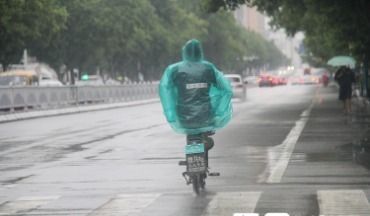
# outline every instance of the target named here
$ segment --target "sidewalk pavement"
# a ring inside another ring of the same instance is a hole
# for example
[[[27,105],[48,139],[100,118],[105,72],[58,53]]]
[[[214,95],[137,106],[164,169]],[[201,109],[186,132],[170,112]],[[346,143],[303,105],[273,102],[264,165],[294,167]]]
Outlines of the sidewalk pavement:
[[[155,99],[150,99],[135,101],[123,102],[119,103],[101,104],[84,105],[67,107],[62,108],[48,109],[40,109],[11,112],[0,113],[0,123],[8,122],[12,121],[30,119],[34,118],[61,115],[76,113],[96,111],[100,110],[117,108],[124,107],[134,106],[151,103],[159,102],[159,98],[153,98]]]
[[[307,184],[321,185],[323,184],[332,186],[345,185],[352,187],[349,185],[370,185],[370,147],[369,143],[364,141],[370,134],[370,119],[369,104],[367,99],[357,98],[352,98],[352,115],[343,115],[342,110],[342,103],[338,99],[338,88],[335,84],[327,87],[320,87],[315,97],[315,101],[307,122],[296,144],[293,152],[290,158],[288,167],[282,179],[282,183]]]

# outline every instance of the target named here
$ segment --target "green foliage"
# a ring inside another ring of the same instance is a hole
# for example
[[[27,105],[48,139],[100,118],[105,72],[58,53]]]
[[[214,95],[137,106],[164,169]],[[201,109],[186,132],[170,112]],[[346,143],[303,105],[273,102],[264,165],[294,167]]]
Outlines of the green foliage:
[[[65,8],[61,6],[57,0],[39,0],[35,1],[29,0],[0,0],[0,61],[5,68],[11,63],[17,62],[23,54],[23,50],[29,45],[41,47],[46,47],[50,45],[52,37],[62,29],[65,27],[65,22],[67,15]]]
[[[337,55],[352,55],[359,61],[368,61],[370,53],[370,39],[368,36],[370,33],[370,12],[369,14],[370,5],[367,0],[358,0],[354,1],[342,0],[331,1],[313,0],[228,0],[238,4],[246,4],[252,6],[256,6],[258,10],[272,17],[271,25],[276,28],[285,28],[288,34],[293,35],[301,30],[305,35],[304,43],[308,51],[308,55],[303,58],[315,65],[322,65],[322,61],[328,60],[331,57]],[[203,4],[209,4],[205,7],[209,11],[216,11],[221,7],[216,0],[203,0]]]
[[[203,5],[196,0],[69,0],[0,0],[0,24],[1,49],[0,62],[4,64],[19,61],[22,50],[26,48],[41,61],[48,63],[57,70],[64,64],[70,71],[75,68],[93,74],[97,70],[114,78],[126,76],[136,80],[138,72],[144,74],[145,79],[159,79],[167,65],[181,60],[181,48],[187,40],[195,38],[201,41],[205,54],[206,60],[214,62],[216,66],[225,71],[241,72],[247,68],[284,63],[286,59],[273,44],[265,40],[258,34],[248,31],[237,25],[233,14],[228,11],[210,14],[205,13],[201,10]],[[253,56],[258,58],[252,60],[245,60]]]
[[[221,10],[215,13],[204,14],[202,6],[194,7],[199,0],[182,0],[186,2],[182,7],[188,7],[189,10],[195,12],[198,16],[203,18],[208,23],[207,27],[208,37],[203,40],[201,40],[203,45],[205,55],[207,59],[215,63],[215,65],[225,72],[233,72],[240,73],[247,68],[256,68],[266,66],[275,67],[287,64],[288,60],[277,48],[274,44],[265,40],[258,34],[252,31],[246,30],[236,23],[234,16],[230,11]]]

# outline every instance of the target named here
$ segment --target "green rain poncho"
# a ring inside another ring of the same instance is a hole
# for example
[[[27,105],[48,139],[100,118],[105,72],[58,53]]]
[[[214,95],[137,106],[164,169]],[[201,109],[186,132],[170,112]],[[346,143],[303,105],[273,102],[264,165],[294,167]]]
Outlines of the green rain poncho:
[[[193,39],[186,43],[182,49],[182,53],[183,61],[168,66],[164,73],[159,85],[159,93],[165,115],[172,128],[177,132],[184,134],[196,134],[204,132],[216,130],[226,125],[230,120],[232,116],[232,107],[231,103],[232,93],[232,89],[229,82],[217,68],[211,63],[204,60],[202,50],[200,44],[197,40]]]

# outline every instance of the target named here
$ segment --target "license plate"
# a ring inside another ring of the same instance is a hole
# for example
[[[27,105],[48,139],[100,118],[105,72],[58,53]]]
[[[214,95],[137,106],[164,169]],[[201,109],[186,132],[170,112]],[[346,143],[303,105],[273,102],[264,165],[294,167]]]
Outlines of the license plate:
[[[186,145],[185,147],[185,151],[187,155],[189,154],[204,153],[204,144],[202,143],[193,143],[195,144]]]
[[[192,155],[187,155],[187,171],[190,172],[202,172],[206,170],[205,161],[205,155],[203,154],[194,154]]]
[[[188,144],[185,148],[186,150],[187,170],[189,172],[204,172],[206,169],[205,157],[204,148],[204,144],[202,143],[197,143],[189,145]]]

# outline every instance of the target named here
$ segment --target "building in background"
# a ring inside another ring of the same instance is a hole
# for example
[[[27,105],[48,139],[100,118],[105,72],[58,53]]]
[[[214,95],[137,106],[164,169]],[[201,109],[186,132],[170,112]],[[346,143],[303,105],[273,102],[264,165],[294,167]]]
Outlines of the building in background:
[[[251,8],[243,5],[236,9],[234,14],[236,19],[238,23],[246,29],[254,31],[258,33],[269,41],[273,41],[280,51],[290,59],[293,66],[300,67],[301,65],[301,60],[299,55],[297,51],[298,48],[301,44],[304,36],[300,33],[296,35],[296,36],[292,38],[287,36],[284,30],[279,30],[275,31],[271,29],[268,23],[270,19],[263,14],[259,12],[254,8]]]
[[[235,10],[235,17],[238,23],[246,29],[254,31],[265,37],[267,36],[266,26],[265,23],[265,19],[266,17],[255,9],[256,8],[251,8],[244,5],[241,6]]]
[[[301,67],[302,63],[301,58],[298,52],[300,46],[301,46],[304,36],[302,33],[298,33],[293,37],[288,37],[286,34],[284,29],[280,29],[275,31],[270,28],[268,24],[269,23],[266,23],[267,29],[267,39],[274,42],[274,44],[278,47],[280,51],[290,59],[291,59],[291,64],[296,67]]]

